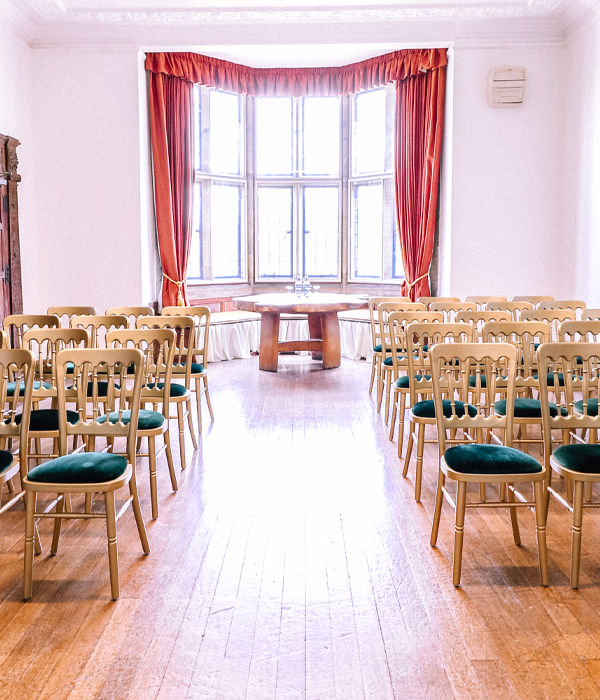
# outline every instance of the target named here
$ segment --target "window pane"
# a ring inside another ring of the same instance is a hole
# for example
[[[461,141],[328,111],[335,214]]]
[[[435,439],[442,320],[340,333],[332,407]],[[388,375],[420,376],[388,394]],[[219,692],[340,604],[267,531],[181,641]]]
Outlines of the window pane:
[[[213,279],[242,278],[242,261],[246,259],[244,242],[245,238],[245,232],[242,222],[243,189],[240,185],[215,183],[213,181],[211,200],[211,243]]]
[[[210,90],[210,162],[211,172],[238,175],[242,174],[242,119],[241,99],[239,95],[219,91]]]
[[[338,272],[338,187],[305,187],[304,192],[304,229],[303,233],[304,249],[304,274],[315,277],[336,277]]]
[[[376,182],[354,185],[352,195],[352,243],[351,247],[352,259],[352,278],[363,278],[382,279],[382,238],[383,216],[383,184],[380,180]]]
[[[303,156],[302,167],[304,175],[338,175],[340,164],[339,152],[340,142],[340,117],[339,98],[335,97],[325,98],[303,98]]]
[[[386,102],[386,94],[384,88],[357,94],[354,98],[352,152],[353,174],[383,173],[385,168],[386,132],[385,110]]]
[[[258,187],[258,247],[259,255],[258,276],[262,278],[293,277],[292,202],[293,191],[291,187]]]
[[[187,274],[187,278],[198,279],[202,279],[201,271],[202,267],[201,262],[201,246],[202,224],[201,216],[202,206],[202,190],[200,184],[195,184],[194,189],[193,222],[193,230],[190,254],[188,261]]]
[[[257,173],[261,175],[282,175],[291,174],[293,169],[293,103],[291,98],[256,98],[256,151]]]

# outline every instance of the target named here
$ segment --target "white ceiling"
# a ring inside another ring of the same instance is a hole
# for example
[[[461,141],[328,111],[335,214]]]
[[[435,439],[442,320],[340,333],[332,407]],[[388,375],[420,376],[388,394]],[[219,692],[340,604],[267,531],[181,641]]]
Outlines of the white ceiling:
[[[72,46],[98,47],[132,45],[148,50],[201,50],[229,60],[241,60],[252,65],[273,65],[272,52],[277,47],[277,65],[319,65],[342,63],[405,46],[449,45],[454,42],[486,44],[500,44],[508,42],[563,42],[574,26],[583,21],[599,0],[375,0],[327,0],[327,6],[316,0],[182,0],[0,0],[0,23],[15,29],[34,48]]]

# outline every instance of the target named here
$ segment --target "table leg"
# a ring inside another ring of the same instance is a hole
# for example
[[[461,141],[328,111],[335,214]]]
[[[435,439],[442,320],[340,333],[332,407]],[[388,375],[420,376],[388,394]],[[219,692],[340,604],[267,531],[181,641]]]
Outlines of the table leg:
[[[321,313],[308,313],[308,317],[309,335],[310,339],[323,339]],[[311,351],[312,360],[323,360],[323,353],[319,351]]]
[[[259,354],[259,369],[266,371],[277,372],[278,364],[278,342],[280,319],[280,313],[276,312],[262,312],[261,317],[261,332]]]
[[[341,352],[339,324],[337,312],[325,312],[321,314],[321,320],[323,344],[323,369],[329,369],[339,367],[341,363]]]

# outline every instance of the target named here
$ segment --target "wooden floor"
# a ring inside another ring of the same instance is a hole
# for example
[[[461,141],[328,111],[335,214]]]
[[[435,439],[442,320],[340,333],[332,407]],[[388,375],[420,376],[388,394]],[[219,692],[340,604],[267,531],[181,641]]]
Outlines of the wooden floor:
[[[444,508],[439,546],[431,549],[429,539],[437,467],[435,446],[427,446],[422,504],[415,503],[412,478],[402,479],[400,459],[368,392],[369,364],[345,360],[339,369],[324,372],[306,356],[281,356],[279,373],[258,372],[258,358],[210,364],[210,383],[216,419],[211,425],[206,411],[204,432],[196,454],[189,442],[188,463],[176,495],[171,492],[165,463],[159,464],[159,520],[151,521],[146,463],[139,465],[139,479],[151,547],[150,555],[143,556],[130,511],[119,523],[121,599],[111,603],[105,535],[102,520],[66,524],[57,557],[49,557],[51,523],[40,524],[44,553],[34,562],[34,597],[22,603],[23,511],[20,505],[0,519],[0,699],[45,698],[282,700],[500,698],[600,698],[600,513],[585,514],[581,587],[577,593],[569,587],[570,536],[568,515],[552,505],[548,526],[551,587],[540,587],[532,515],[521,511],[522,548],[514,546],[508,515],[503,511],[467,512],[462,589],[451,585],[452,513]]]

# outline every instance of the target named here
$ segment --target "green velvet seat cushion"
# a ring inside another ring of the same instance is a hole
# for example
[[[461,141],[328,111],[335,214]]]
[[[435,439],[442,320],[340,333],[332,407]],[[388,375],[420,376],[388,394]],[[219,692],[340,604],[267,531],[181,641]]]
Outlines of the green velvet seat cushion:
[[[435,406],[433,400],[426,400],[415,403],[411,410],[414,416],[422,418],[435,418]],[[443,400],[443,408],[444,416],[448,418],[452,417],[452,409],[450,400]],[[456,400],[455,405],[455,414],[459,417],[464,417],[464,403]],[[468,413],[470,417],[475,417],[477,414],[477,410],[475,406],[468,404]]]
[[[33,482],[67,484],[85,483],[90,484],[111,481],[123,475],[127,467],[127,459],[121,455],[109,453],[84,452],[60,457],[35,467],[29,471],[27,478]]]
[[[536,459],[516,449],[504,446],[471,444],[473,445],[458,445],[447,449],[444,456],[446,463],[452,470],[466,474],[500,475],[501,474],[534,474],[542,471],[542,466]]]
[[[554,386],[554,373],[550,372],[551,373],[547,373],[547,386]],[[558,380],[560,386],[564,386],[564,373],[558,373]],[[533,379],[538,380],[539,376],[537,374],[533,374]],[[572,375],[572,379],[576,380],[579,378],[575,375]]]
[[[476,375],[471,375],[468,380],[469,387],[474,388],[476,387]],[[483,388],[487,388],[487,378],[483,373],[480,377],[480,386]],[[496,379],[506,380],[508,376],[501,376]]]
[[[14,394],[16,387],[16,382],[9,382],[6,384],[7,396],[11,397],[15,395]],[[24,397],[25,391],[25,385],[24,381],[21,381],[19,395]],[[39,381],[33,381],[33,389],[38,390],[42,387],[42,383]],[[52,389],[52,384],[47,382],[43,382],[43,389]]]
[[[389,356],[391,357],[387,357],[384,361],[383,364],[387,366],[393,366],[393,357]],[[399,361],[403,361],[407,359],[406,355],[397,355],[397,358]]]
[[[191,373],[194,374],[203,373],[204,369],[203,365],[192,361],[191,369]],[[178,374],[184,374],[186,370],[186,363],[177,363],[173,365],[174,371]]]
[[[12,466],[13,462],[13,455],[8,451],[0,450],[0,474],[4,473],[8,469]]]
[[[178,397],[185,396],[186,392],[186,389],[184,385],[172,382],[170,386],[170,397]],[[155,383],[150,383],[146,385],[148,389],[154,389],[156,385]],[[163,389],[165,384],[161,382],[158,385],[158,389]]]
[[[138,430],[150,430],[162,427],[165,419],[162,413],[149,410],[140,410],[138,416]],[[128,410],[123,411],[121,419],[124,424],[129,424],[131,417],[131,412]],[[117,423],[119,419],[119,411],[110,412],[110,417],[109,419],[111,423]],[[99,423],[106,423],[106,415],[102,415],[98,420]]]
[[[574,444],[570,445],[564,445],[555,449],[552,454],[553,458],[563,467],[570,470],[590,474],[600,474],[600,444]]]
[[[98,381],[97,384],[97,397],[107,397],[108,393],[108,381]],[[94,382],[88,382],[87,396],[89,397],[93,396],[93,390]],[[114,385],[116,391],[120,389],[120,385],[116,383]]]
[[[589,398],[587,401],[587,415],[592,416],[598,416],[598,398]],[[576,413],[583,414],[584,407],[583,406],[583,400],[579,400],[574,403],[574,410]]]
[[[382,346],[383,345],[379,344],[375,346],[374,347],[374,352],[376,353],[380,353],[384,350],[382,350]],[[391,349],[387,348],[386,352],[391,352]]]
[[[514,418],[541,418],[541,403],[539,399],[520,398],[514,399]],[[495,413],[502,416],[506,415],[506,400],[502,400],[495,403]],[[557,416],[557,406],[553,403],[549,404],[550,414],[553,418]],[[562,415],[568,415],[567,409],[562,408]]]
[[[30,431],[58,431],[59,427],[58,409],[40,409],[38,410],[32,410],[30,414]],[[78,413],[73,411],[67,410],[67,421],[71,424],[76,424],[79,419]],[[22,418],[21,413],[15,417],[15,423],[20,424]]]
[[[407,389],[410,387],[410,379],[408,376],[404,376],[395,381],[395,387]],[[429,375],[421,376],[423,375],[415,375],[415,380],[422,380],[423,378],[427,381],[431,381],[431,376]]]

